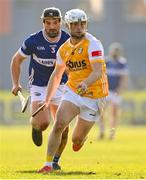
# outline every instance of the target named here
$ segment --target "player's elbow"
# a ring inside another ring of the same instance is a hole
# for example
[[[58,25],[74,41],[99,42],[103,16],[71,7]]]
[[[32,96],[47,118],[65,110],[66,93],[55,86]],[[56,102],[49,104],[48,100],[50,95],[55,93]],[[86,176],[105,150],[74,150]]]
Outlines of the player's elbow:
[[[17,53],[15,53],[12,58],[11,65],[12,66],[16,67],[14,66],[20,66],[20,64],[24,61],[22,60],[26,59]]]
[[[11,65],[14,66],[21,64],[21,61],[17,58],[18,57],[14,55],[12,58],[12,60]]]

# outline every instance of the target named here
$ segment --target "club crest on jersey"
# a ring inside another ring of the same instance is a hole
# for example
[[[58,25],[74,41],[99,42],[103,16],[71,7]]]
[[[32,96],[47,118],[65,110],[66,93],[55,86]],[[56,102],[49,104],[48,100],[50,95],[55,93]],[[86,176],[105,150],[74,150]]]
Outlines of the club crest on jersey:
[[[83,48],[81,46],[78,50],[78,54],[81,54],[83,52]]]
[[[37,46],[37,50],[45,50],[45,47],[43,46]]]

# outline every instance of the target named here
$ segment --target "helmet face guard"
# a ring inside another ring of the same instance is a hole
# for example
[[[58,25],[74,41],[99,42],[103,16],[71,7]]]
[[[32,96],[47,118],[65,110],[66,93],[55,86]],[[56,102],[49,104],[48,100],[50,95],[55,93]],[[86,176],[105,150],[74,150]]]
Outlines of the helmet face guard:
[[[68,11],[67,11],[65,15],[65,19],[64,19],[66,24],[68,24],[76,22],[87,22],[88,18],[87,20],[87,15],[86,14],[83,10],[77,9],[73,9]]]

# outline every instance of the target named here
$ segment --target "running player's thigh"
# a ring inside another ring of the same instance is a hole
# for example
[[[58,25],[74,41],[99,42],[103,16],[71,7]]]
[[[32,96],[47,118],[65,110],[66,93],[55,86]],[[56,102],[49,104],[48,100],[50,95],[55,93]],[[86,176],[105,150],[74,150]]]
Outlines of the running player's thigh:
[[[57,120],[56,118],[57,121],[61,121],[61,122],[66,124],[67,125],[78,115],[80,111],[79,107],[74,104],[73,103],[69,101],[63,100],[59,106],[57,110],[56,116]]]
[[[87,135],[90,130],[93,126],[95,122],[96,121],[89,121],[83,120],[83,119],[79,117],[77,121],[74,129],[73,132],[72,138],[74,139],[76,137],[81,137],[79,138],[84,139]]]
[[[50,112],[53,119],[54,121],[55,119],[55,117],[58,106],[53,104],[51,104],[50,107]]]
[[[34,121],[38,121],[45,122],[43,121],[47,122],[45,121],[50,122],[50,109],[49,108],[44,110],[43,110],[38,113],[35,117],[34,119],[33,117]],[[37,110],[40,106],[39,103],[42,101],[33,101],[31,104],[31,113],[32,113]]]

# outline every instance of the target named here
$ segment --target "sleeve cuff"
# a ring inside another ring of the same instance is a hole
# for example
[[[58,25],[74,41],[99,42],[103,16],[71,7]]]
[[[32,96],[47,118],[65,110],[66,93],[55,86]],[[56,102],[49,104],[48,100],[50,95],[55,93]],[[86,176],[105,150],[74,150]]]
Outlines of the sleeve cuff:
[[[98,59],[94,60],[90,60],[91,63],[96,63],[97,62],[104,63],[106,61],[103,59]]]
[[[26,55],[21,49],[20,47],[18,50],[18,52],[19,52],[21,56],[25,57],[25,58],[29,56],[30,55]]]

